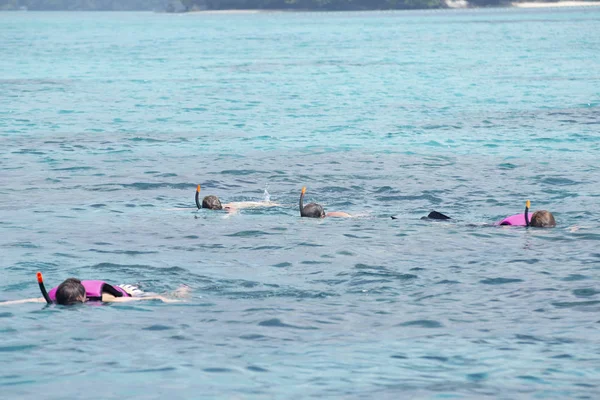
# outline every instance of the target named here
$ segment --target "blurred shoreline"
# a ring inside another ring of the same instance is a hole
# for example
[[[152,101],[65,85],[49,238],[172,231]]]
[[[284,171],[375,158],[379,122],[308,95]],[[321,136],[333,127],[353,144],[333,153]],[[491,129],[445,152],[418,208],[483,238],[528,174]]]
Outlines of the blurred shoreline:
[[[600,6],[600,1],[558,1],[556,2],[511,2],[506,5],[501,5],[496,7],[503,8],[554,8],[577,7],[596,7]],[[186,14],[260,14],[267,13],[302,12],[337,12],[328,10],[316,10],[308,9],[304,10],[294,9],[224,9],[222,10],[194,10],[186,12]],[[446,0],[447,7],[452,9],[463,8],[486,8],[488,7],[472,6],[465,0]],[[377,10],[360,10],[363,11],[405,11],[403,10]]]
[[[375,9],[338,10],[309,8],[305,9],[287,8],[279,9],[275,8],[271,9],[204,9],[193,7],[189,9],[182,5],[165,10],[155,9],[155,12],[163,13],[186,14],[228,14],[232,15],[299,12],[347,12],[358,11],[362,12],[375,11],[400,11],[442,9],[465,9],[470,8],[474,9],[485,8],[556,8],[579,7],[596,7],[600,6],[600,0],[596,1],[567,0],[563,1],[509,1],[493,5],[485,5],[473,4],[466,0],[444,0],[437,4],[442,7],[427,8],[393,9]],[[5,5],[4,7],[0,6],[0,12],[3,11],[137,11],[126,9],[113,10],[95,9],[74,9],[70,10],[54,9],[29,9],[25,6],[20,7]],[[136,10],[139,11],[153,11],[149,9],[147,10]]]
[[[567,7],[573,7],[600,6],[600,1],[560,1],[556,2],[514,2],[510,4],[514,7],[521,8],[544,8]]]

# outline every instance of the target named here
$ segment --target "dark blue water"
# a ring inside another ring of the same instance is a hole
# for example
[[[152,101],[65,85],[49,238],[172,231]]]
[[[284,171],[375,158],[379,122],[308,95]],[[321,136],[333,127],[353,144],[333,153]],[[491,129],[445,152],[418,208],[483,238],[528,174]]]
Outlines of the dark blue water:
[[[247,15],[167,15],[144,13],[0,13],[0,301],[40,296],[34,274],[40,269],[51,286],[70,276],[139,285],[146,291],[169,292],[186,283],[192,289],[191,299],[178,305],[150,302],[64,308],[30,304],[0,307],[0,384],[4,398],[78,398],[92,394],[104,398],[449,398],[597,398],[600,379],[600,255],[599,244],[600,8],[568,10],[487,10],[388,13],[286,13]],[[282,207],[241,211],[237,216],[191,209],[196,184],[227,201],[262,200],[265,188]],[[550,209],[558,221],[557,229],[496,228],[483,225],[521,211],[529,198],[533,209]],[[302,186],[308,186],[307,199],[323,203],[327,211],[348,211],[360,218],[314,220],[300,219],[296,204]],[[452,222],[430,223],[419,219],[435,208],[458,219]]]

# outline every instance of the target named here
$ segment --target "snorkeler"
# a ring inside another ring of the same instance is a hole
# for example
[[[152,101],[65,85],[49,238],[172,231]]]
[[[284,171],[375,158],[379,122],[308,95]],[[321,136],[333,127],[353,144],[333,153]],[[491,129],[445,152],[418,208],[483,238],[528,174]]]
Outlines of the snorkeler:
[[[64,281],[58,286],[47,292],[44,285],[42,274],[38,271],[37,276],[38,283],[43,297],[1,302],[0,305],[5,305],[26,303],[33,302],[45,302],[49,304],[71,305],[79,303],[92,302],[125,302],[143,300],[160,300],[164,302],[177,302],[178,300],[159,295],[146,295],[141,290],[134,286],[130,285],[123,285],[115,286],[100,280],[81,280],[74,278],[69,278]],[[174,293],[184,297],[187,293],[187,287],[183,287]]]
[[[530,215],[529,216],[530,201],[527,200],[524,213],[510,216],[494,224],[497,225],[504,225],[534,227],[555,227],[556,223],[553,214],[546,210],[539,210]]]
[[[224,210],[230,213],[235,213],[238,209],[248,208],[269,207],[280,206],[277,203],[269,201],[251,202],[253,201],[241,202],[235,202],[229,203],[222,205],[218,197],[213,195],[205,196],[200,204],[199,195],[201,190],[201,186],[197,184],[197,188],[195,196],[195,202],[198,209],[204,208],[214,210]]]
[[[326,213],[321,205],[316,203],[310,203],[305,206],[303,205],[303,201],[306,190],[306,187],[302,187],[301,194],[299,204],[300,213],[301,217],[317,218],[334,217],[338,217],[349,218],[353,216],[349,214],[344,212],[330,212]]]
[[[527,199],[524,213],[509,216],[493,224],[496,226],[507,226],[505,225],[513,226],[536,227],[550,228],[556,226],[556,222],[552,213],[546,210],[539,210],[530,215],[529,213],[530,205],[530,201]],[[452,219],[444,214],[434,211],[427,216],[421,219],[444,220]],[[392,219],[396,219],[394,216]]]

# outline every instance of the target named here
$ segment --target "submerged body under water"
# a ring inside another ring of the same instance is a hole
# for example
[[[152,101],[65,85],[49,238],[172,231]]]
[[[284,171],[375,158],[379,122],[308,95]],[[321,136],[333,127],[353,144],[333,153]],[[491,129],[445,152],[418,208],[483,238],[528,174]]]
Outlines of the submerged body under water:
[[[458,398],[595,398],[600,388],[600,316],[599,188],[600,64],[599,8],[568,10],[502,10],[231,15],[123,13],[0,13],[0,72],[0,194],[1,262],[0,301],[40,296],[34,274],[41,269],[49,287],[70,276],[139,285],[144,291],[167,292],[187,283],[193,291],[186,303],[63,307],[30,304],[0,308],[0,352],[5,366],[0,383],[5,398],[65,398],[100,392],[102,398],[214,397],[233,398],[377,397]],[[264,199],[265,192],[282,207],[241,210],[238,214],[193,209],[196,184],[225,202]],[[558,224],[554,230],[483,226],[522,211],[528,198],[533,208],[553,211]],[[316,220],[299,217],[298,200],[302,186],[307,186],[306,202],[322,203],[327,211],[346,211],[361,218]],[[430,222],[419,219],[434,209],[453,217],[450,221]]]

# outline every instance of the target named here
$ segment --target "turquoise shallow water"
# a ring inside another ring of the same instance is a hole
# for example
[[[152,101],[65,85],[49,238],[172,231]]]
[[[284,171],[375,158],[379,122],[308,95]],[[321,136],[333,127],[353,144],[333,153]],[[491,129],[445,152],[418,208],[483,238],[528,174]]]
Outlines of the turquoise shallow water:
[[[600,8],[570,9],[344,13],[294,13],[247,15],[168,15],[145,13],[0,13],[0,208],[1,300],[39,296],[34,272],[42,270],[50,286],[69,276],[139,284],[147,291],[169,291],[184,283],[192,288],[192,299],[183,305],[154,303],[66,308],[31,304],[0,308],[0,353],[4,368],[0,376],[3,397],[59,399],[101,393],[101,398],[320,398],[595,398],[600,388],[600,261],[599,242]],[[227,201],[261,200],[265,186],[282,208],[243,211],[235,216],[189,209],[197,185]],[[552,209],[560,226],[552,230],[486,227],[481,225],[521,211],[527,198],[535,209]],[[346,220],[301,220],[295,207],[301,186],[308,186],[307,200],[364,216]],[[451,223],[428,223],[419,219],[435,208],[459,219]]]

